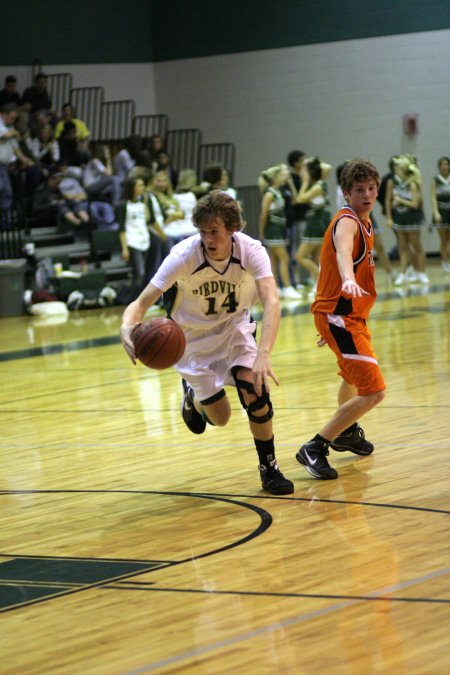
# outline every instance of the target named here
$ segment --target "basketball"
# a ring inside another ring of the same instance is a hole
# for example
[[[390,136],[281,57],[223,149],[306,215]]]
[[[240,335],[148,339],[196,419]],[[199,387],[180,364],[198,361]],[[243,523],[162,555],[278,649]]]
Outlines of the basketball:
[[[186,342],[184,333],[181,327],[174,321],[168,318],[158,317],[138,325],[133,331],[131,336],[134,345],[136,356],[141,363],[150,368],[159,370],[169,368],[178,362],[183,355],[185,350]]]

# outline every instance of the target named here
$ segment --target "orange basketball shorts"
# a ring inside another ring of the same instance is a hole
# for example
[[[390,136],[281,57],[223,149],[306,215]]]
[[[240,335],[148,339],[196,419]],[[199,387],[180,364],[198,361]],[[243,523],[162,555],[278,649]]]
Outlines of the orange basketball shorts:
[[[357,318],[323,313],[315,313],[314,317],[315,325],[319,334],[336,355],[340,370],[338,374],[348,383],[356,387],[359,395],[368,395],[385,390],[386,386],[375,354],[371,342],[371,337],[365,321]]]

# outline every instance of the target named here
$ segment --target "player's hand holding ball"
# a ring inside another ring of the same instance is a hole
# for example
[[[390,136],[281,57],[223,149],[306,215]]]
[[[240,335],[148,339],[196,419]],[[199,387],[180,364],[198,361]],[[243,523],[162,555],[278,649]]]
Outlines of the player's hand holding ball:
[[[120,338],[123,346],[133,364],[136,365],[136,356],[134,344],[132,338],[132,332],[142,323],[136,323],[129,326],[123,324],[120,329]]]

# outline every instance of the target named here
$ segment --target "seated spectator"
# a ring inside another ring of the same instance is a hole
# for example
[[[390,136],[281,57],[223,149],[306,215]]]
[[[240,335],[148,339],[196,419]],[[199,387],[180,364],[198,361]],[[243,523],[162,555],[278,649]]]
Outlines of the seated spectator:
[[[207,194],[214,189],[221,189],[222,175],[223,168],[220,163],[214,162],[206,165],[203,171],[202,182],[200,185],[195,188],[195,195],[199,198]]]
[[[124,148],[118,152],[114,160],[115,170],[121,185],[122,185],[133,167],[141,165],[143,146],[142,138],[138,135],[132,135],[126,139]]]
[[[70,103],[64,103],[62,109],[61,119],[57,122],[54,133],[55,139],[59,139],[64,129],[65,122],[71,122],[75,125],[76,131],[76,138],[79,143],[86,143],[90,136],[90,132],[84,121],[81,120],[76,117],[74,109]]]
[[[232,197],[237,201],[242,213],[243,209],[243,204],[241,199],[236,189],[231,186],[230,182],[231,178],[230,177],[230,173],[224,168],[222,168],[221,178],[220,185],[220,189],[228,194]]]
[[[4,88],[0,92],[0,108],[7,103],[13,103],[17,106],[21,105],[20,104],[20,95],[17,91],[17,79],[14,75],[10,75],[5,78],[4,84]]]
[[[191,169],[185,169],[180,172],[178,183],[174,194],[178,207],[183,214],[181,218],[172,220],[164,228],[166,233],[171,240],[172,245],[191,235],[197,234],[198,230],[192,223],[192,212],[197,202],[197,199],[193,190],[197,184],[197,179],[196,172]]]
[[[146,145],[149,154],[150,168],[155,172],[158,168],[158,156],[160,152],[165,152],[165,148],[163,138],[158,134],[153,134],[148,140]]]
[[[30,139],[29,145],[35,160],[45,172],[49,172],[59,161],[60,155],[58,142],[54,139],[52,126],[48,124],[41,128],[37,136]]]
[[[58,140],[61,160],[70,167],[80,167],[88,162],[89,156],[86,150],[81,146],[77,139],[76,132],[76,126],[72,121],[64,122],[64,128]],[[77,172],[73,172],[81,179],[82,173],[81,167]]]
[[[62,174],[51,171],[46,180],[41,183],[36,189],[33,194],[31,215],[35,223],[40,224],[50,224],[55,221],[61,210],[64,205],[64,200],[61,192],[59,189],[59,184],[62,178]]]
[[[122,191],[119,176],[112,176],[112,167],[110,151],[108,146],[100,143],[91,143],[91,157],[84,168],[83,175],[83,184],[86,192],[90,200],[100,200],[106,198],[110,200],[114,207],[118,205],[120,201]]]
[[[21,110],[18,114],[14,125],[18,133],[17,139],[18,139],[19,146],[23,154],[31,160],[34,164],[36,160],[32,153],[31,142],[31,134],[29,124],[29,114]]]
[[[70,172],[70,168],[64,162],[60,162],[60,169],[62,176],[59,185],[59,189],[62,195],[63,203],[60,207],[60,213],[67,221],[76,226],[89,222],[87,195],[80,183]]]
[[[43,110],[49,122],[55,117],[55,112],[52,108],[52,104],[50,95],[47,89],[48,77],[45,73],[40,72],[36,74],[33,86],[27,87],[23,93],[21,100],[21,106],[24,111],[31,113]]]
[[[174,196],[171,182],[167,173],[165,170],[158,170],[154,175],[151,190],[152,194],[155,196],[161,207],[164,217],[164,225],[167,225],[173,221],[178,220],[183,217],[183,213],[177,200]]]
[[[171,184],[172,191],[177,184],[178,180],[178,173],[171,164],[171,159],[169,155],[164,151],[160,151],[157,156],[157,172],[164,171],[166,172]]]
[[[44,180],[44,175],[33,152],[32,144],[32,140],[28,123],[29,117],[28,113],[21,111],[18,115],[17,119],[15,123],[15,127],[18,132],[18,141],[20,150],[23,156],[27,158],[28,162],[27,166],[22,168],[16,175],[20,179],[24,191],[23,196],[30,200],[34,189]]]

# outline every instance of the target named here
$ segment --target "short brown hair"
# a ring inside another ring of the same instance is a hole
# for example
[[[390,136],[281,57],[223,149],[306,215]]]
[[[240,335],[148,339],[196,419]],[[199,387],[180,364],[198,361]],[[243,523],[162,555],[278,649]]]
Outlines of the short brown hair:
[[[228,194],[220,190],[213,190],[198,201],[192,212],[192,221],[195,226],[199,228],[212,223],[220,218],[224,223],[226,229],[233,232],[242,229],[242,224],[241,213],[237,201]]]
[[[371,179],[373,179],[379,187],[381,181],[379,173],[376,167],[369,161],[361,159],[354,159],[346,163],[342,171],[340,181],[343,192],[350,192],[352,187],[355,182],[365,182]]]

